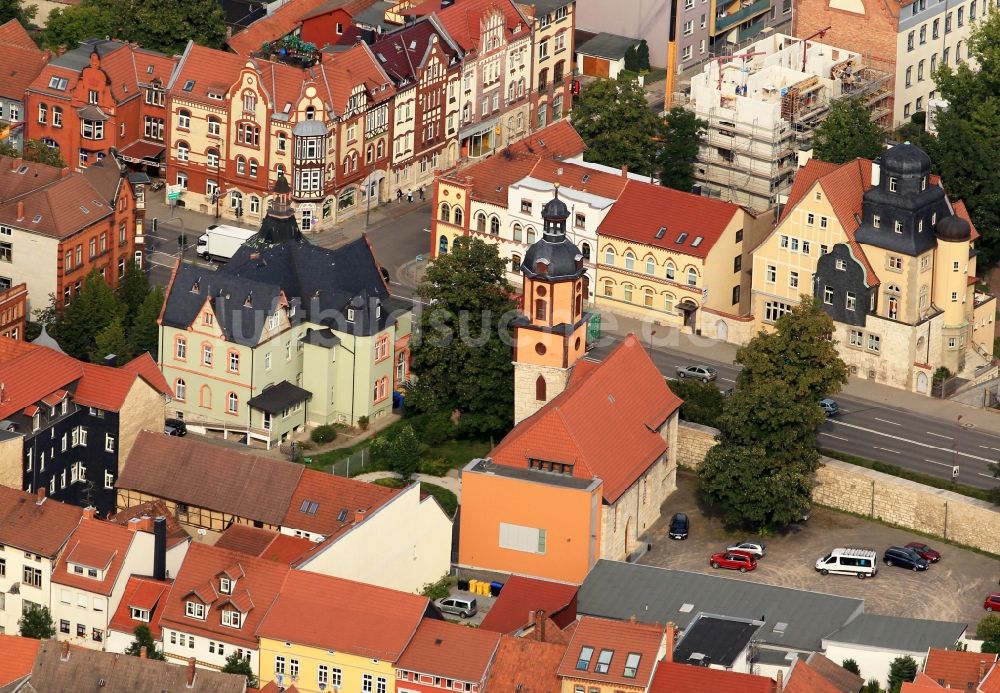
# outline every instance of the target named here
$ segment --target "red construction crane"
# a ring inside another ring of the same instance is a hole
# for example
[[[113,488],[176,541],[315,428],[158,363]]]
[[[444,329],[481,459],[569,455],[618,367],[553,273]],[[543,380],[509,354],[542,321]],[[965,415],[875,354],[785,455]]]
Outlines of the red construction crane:
[[[806,72],[808,43],[811,39],[818,38],[823,38],[826,32],[832,28],[832,26],[827,26],[826,28],[822,29],[803,39],[802,38],[803,47],[802,72]]]
[[[750,57],[766,55],[769,53],[765,52],[748,52],[743,54],[735,55],[721,56],[711,59],[710,62],[715,61],[719,62],[737,59],[745,60]],[[721,63],[719,66],[719,77],[717,86],[717,90],[721,90],[722,74],[723,76]]]

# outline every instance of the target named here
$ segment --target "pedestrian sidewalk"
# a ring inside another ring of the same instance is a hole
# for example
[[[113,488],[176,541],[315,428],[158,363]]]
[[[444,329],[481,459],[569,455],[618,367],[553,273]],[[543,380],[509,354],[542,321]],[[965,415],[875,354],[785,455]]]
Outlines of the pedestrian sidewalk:
[[[955,421],[962,416],[962,425],[1000,434],[1000,413],[973,407],[953,401],[933,398],[852,376],[841,392],[846,395],[892,407],[924,414],[930,417]],[[621,337],[633,332],[648,348],[668,348],[695,354],[707,360],[723,363],[734,363],[739,346],[705,337],[680,332],[677,328],[657,324],[643,319],[606,312],[602,312],[602,334]]]
[[[413,202],[407,202],[405,195],[400,203],[395,200],[384,202],[367,210],[363,209],[332,227],[317,233],[304,233],[305,238],[314,244],[330,248],[339,246],[361,237],[363,233],[380,228],[411,212],[417,211],[426,212],[430,224],[430,198],[421,202],[415,193]],[[259,228],[257,224],[245,216],[238,221],[200,212],[192,209],[167,205],[165,198],[166,187],[156,191],[147,191],[145,202],[147,229],[151,224],[151,219],[156,218],[165,223],[178,224],[183,227],[189,238],[192,245],[210,224],[223,224],[252,229]]]

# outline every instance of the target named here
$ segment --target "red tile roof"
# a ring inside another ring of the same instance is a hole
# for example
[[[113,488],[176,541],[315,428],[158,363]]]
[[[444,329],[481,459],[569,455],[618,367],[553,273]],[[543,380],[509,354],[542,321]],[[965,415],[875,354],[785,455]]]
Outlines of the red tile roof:
[[[580,155],[586,150],[586,146],[582,139],[572,126],[569,119],[562,119],[511,144],[506,149],[515,156],[527,155],[557,159],[569,159]]]
[[[415,672],[423,673],[464,682],[477,683],[483,679],[498,647],[500,634],[434,619],[423,619],[400,657],[395,663],[395,668]]]
[[[559,185],[566,188],[586,192],[603,198],[619,199],[630,182],[626,176],[610,173],[575,163],[545,158],[538,160],[529,175],[533,178]],[[663,189],[661,186],[653,186]]]
[[[599,366],[572,377],[568,388],[535,414],[518,424],[489,455],[495,463],[527,469],[529,458],[565,462],[573,465],[573,477],[602,479],[604,499],[613,503],[667,450],[667,443],[657,430],[683,403],[669,388],[637,338],[630,333]]]
[[[0,486],[0,545],[6,545],[48,557],[54,557],[68,540],[81,521],[83,508],[68,505],[43,497],[41,503],[37,495]]]
[[[137,626],[144,625],[148,627],[154,640],[159,640],[161,636],[160,618],[167,603],[167,597],[174,580],[158,581],[148,577],[131,576],[126,584],[121,601],[109,623],[109,629],[131,635]],[[140,621],[132,618],[131,607],[148,610],[150,614],[149,622]]]
[[[160,500],[146,502],[121,510],[107,520],[128,528],[132,519],[142,519],[146,518],[153,519],[163,516],[166,520],[167,540],[167,548],[169,549],[182,542],[189,541],[191,537],[178,522],[174,514],[170,512],[165,502]]]
[[[282,534],[269,530],[242,524],[232,524],[221,536],[216,543],[216,547],[247,554],[289,565],[294,564],[297,560],[314,548],[317,544],[308,539]]]
[[[505,33],[508,41],[517,40],[527,35],[529,26],[525,18],[516,8],[512,0],[464,0],[442,8],[442,0],[429,0],[404,12],[409,16],[423,16],[434,13],[447,31],[460,47],[467,52],[474,52],[478,50],[481,33],[481,23],[487,12],[494,8],[500,9],[505,18]]]
[[[16,99],[23,102],[25,89],[35,80],[49,59],[47,53],[39,49],[31,39],[27,32],[15,18],[0,26],[0,63],[8,67],[0,71],[0,96],[10,99]],[[22,115],[23,120],[27,115]]]
[[[290,571],[280,593],[256,631],[259,636],[393,662],[397,661],[413,636],[429,605],[426,597],[333,577],[302,571]]]
[[[353,14],[349,6],[360,5],[366,7],[372,4],[372,0],[310,0],[298,0],[284,4],[271,14],[256,21],[242,31],[229,38],[227,43],[234,52],[242,56],[248,56],[261,50],[262,45],[266,42],[278,40],[294,32],[301,27],[303,19],[322,14],[342,6],[349,14]]]
[[[784,688],[784,693],[841,693],[840,689],[809,665],[803,659],[794,662]]]
[[[605,684],[632,686],[645,689],[649,686],[665,639],[665,631],[663,626],[585,616],[578,623],[557,672],[562,677],[600,682]],[[596,672],[601,650],[611,650],[613,654],[606,674]],[[627,677],[624,671],[628,657],[632,652],[640,655],[635,676]],[[592,658],[586,670],[577,666],[582,647],[593,648]]]
[[[600,225],[598,234],[632,241],[704,259],[736,215],[743,212],[737,205],[664,187],[660,185],[629,179],[624,191]],[[662,238],[656,238],[659,229],[665,227],[666,231]],[[697,246],[693,244],[699,236],[703,239]]]
[[[930,693],[942,690],[944,689],[931,679],[922,673],[918,673],[913,682],[904,682],[899,693]]]
[[[567,649],[566,645],[516,637],[502,634],[494,662],[489,674],[486,690],[495,691],[526,693],[560,693],[562,686],[561,680],[556,671]]]
[[[774,681],[766,677],[672,662],[659,662],[656,673],[647,693],[774,693]]]
[[[256,649],[257,645],[257,630],[282,587],[290,568],[279,563],[193,542],[176,577],[161,619],[161,626]],[[219,576],[226,570],[238,577],[235,586],[234,596],[247,595],[253,606],[244,614],[242,626],[238,629],[221,625],[221,605],[227,597],[219,592]],[[207,605],[207,618],[203,621],[185,615],[185,602],[202,600]]]
[[[864,679],[821,654],[815,652],[806,657],[806,662],[814,671],[822,676],[841,693],[856,693],[864,685]]]
[[[980,693],[1000,693],[1000,663],[994,665],[986,677],[980,684]]]
[[[31,673],[33,663],[40,645],[41,641],[37,639],[10,635],[0,634],[0,683],[1,688],[21,679]]]
[[[957,200],[952,203],[953,210],[955,214],[969,223],[971,228],[971,240],[976,240],[981,236],[975,226],[963,200]]]
[[[847,238],[853,255],[865,266],[868,283],[873,286],[878,284],[879,280],[854,235],[858,227],[857,217],[861,216],[864,193],[871,188],[872,161],[858,158],[848,162],[838,165],[811,159],[796,174],[794,182],[781,217],[782,222],[812,188],[818,182],[832,207]]]
[[[322,66],[324,82],[329,90],[330,102],[335,113],[339,115],[345,113],[352,92],[357,85],[364,84],[368,92],[368,98],[372,101],[378,103],[388,100],[395,95],[395,85],[382,68],[368,44],[362,42],[344,51],[324,55]]]
[[[947,687],[959,689],[974,689],[996,663],[998,658],[996,654],[967,651],[954,651],[931,648],[929,652],[923,669],[924,673],[943,687]]]
[[[144,380],[160,393],[168,396],[172,396],[173,392],[162,373],[149,353],[145,352],[125,364],[121,366],[121,370],[133,373]]]
[[[71,536],[52,575],[52,582],[107,596],[111,594],[136,533],[118,524],[101,520],[84,518]],[[70,563],[104,572],[102,579],[89,578],[84,574],[76,573],[69,568]]]
[[[289,502],[288,510],[281,524],[285,527],[321,534],[327,537],[338,534],[345,529],[357,524],[355,513],[358,509],[365,511],[365,517],[399,494],[397,490],[361,481],[305,469]],[[344,519],[340,521],[341,514],[346,512]]]
[[[512,575],[504,584],[499,596],[480,624],[480,629],[513,634],[533,621],[534,611],[542,610],[561,628],[576,618],[576,598],[578,586],[515,575]]]

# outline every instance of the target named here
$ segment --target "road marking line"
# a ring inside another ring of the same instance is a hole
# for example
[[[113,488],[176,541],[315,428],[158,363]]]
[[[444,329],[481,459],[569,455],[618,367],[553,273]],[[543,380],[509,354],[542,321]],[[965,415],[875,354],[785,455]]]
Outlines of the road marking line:
[[[924,458],[924,462],[925,461],[938,465],[947,467],[951,467],[953,466],[949,463],[944,463],[937,461]]]
[[[917,441],[871,429],[861,426],[834,419],[828,419],[830,423],[855,429],[897,440],[925,448],[947,452],[947,453],[991,463],[994,463],[996,460],[975,455],[964,452],[956,452],[952,449]]]
[[[852,411],[841,407],[839,411],[842,413],[849,413]]]
[[[977,473],[978,475],[989,478],[993,479],[997,477],[992,476],[994,475],[982,473]]]
[[[927,431],[926,434],[937,437],[943,438],[949,440],[953,440],[953,438],[949,436],[944,435],[935,433],[933,432]]]
[[[887,420],[876,417],[873,417],[874,419],[875,420],[890,424],[892,425],[901,426],[901,424]]]
[[[846,442],[849,442],[849,439],[824,432],[820,432],[819,435],[823,435],[829,437]]]
[[[889,452],[896,454],[902,454],[902,453],[896,450],[891,449],[877,446],[872,446],[875,448],[873,449],[881,450]]]
[[[731,379],[723,378],[719,378],[719,380],[730,383],[734,383],[735,381]]]

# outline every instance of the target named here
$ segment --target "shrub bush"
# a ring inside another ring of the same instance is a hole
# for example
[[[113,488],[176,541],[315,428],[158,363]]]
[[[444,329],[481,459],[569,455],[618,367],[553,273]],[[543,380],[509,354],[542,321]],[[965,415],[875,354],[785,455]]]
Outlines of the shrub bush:
[[[310,436],[311,440],[317,444],[322,445],[334,441],[337,436],[337,431],[332,425],[321,425],[316,427],[311,431]]]
[[[431,415],[427,418],[422,431],[422,437],[424,442],[432,446],[437,446],[455,437],[457,433],[457,428],[451,420],[450,416],[445,413],[436,413]]]
[[[452,466],[446,458],[423,459],[419,466],[419,472],[423,474],[439,477],[445,476]]]

